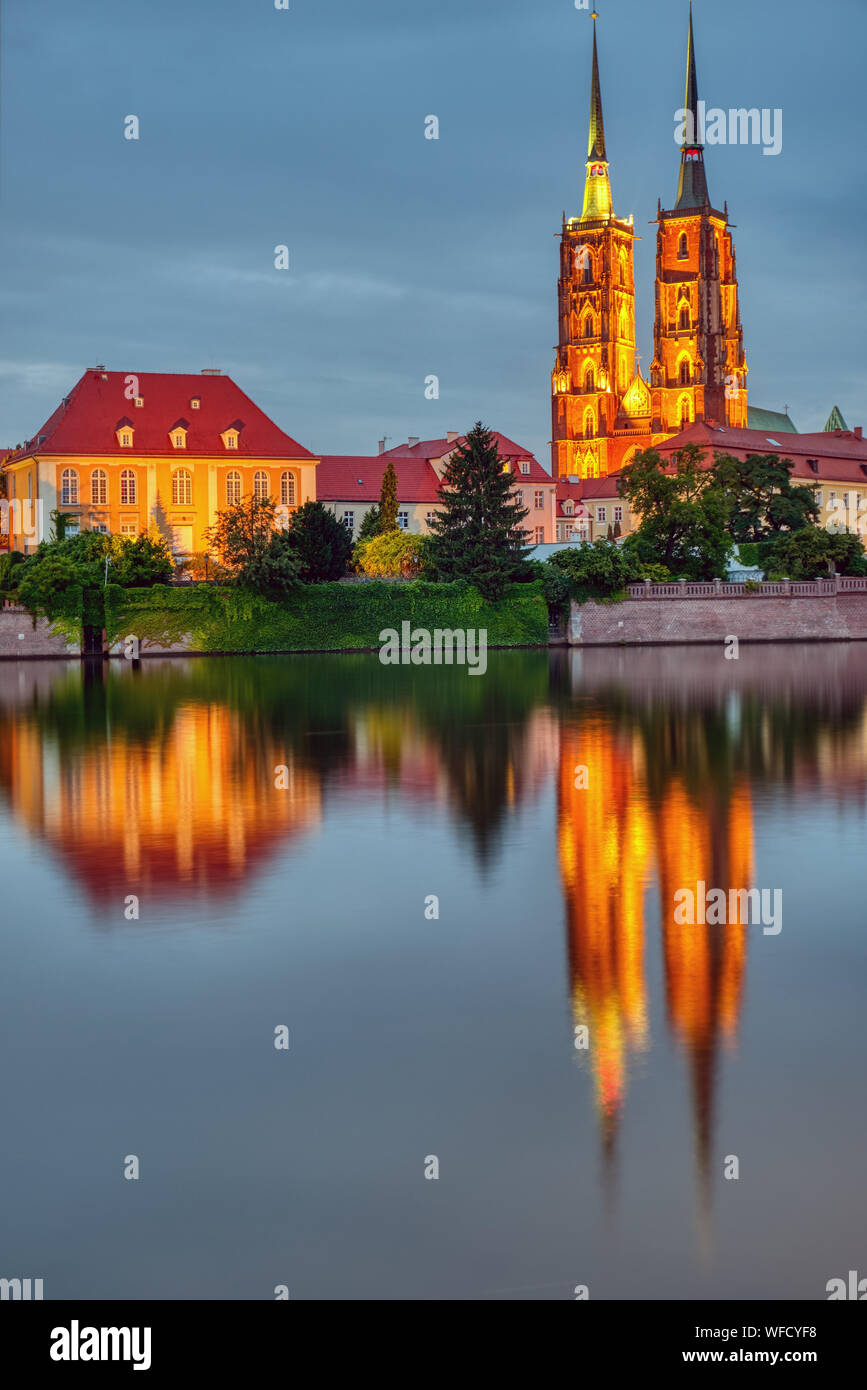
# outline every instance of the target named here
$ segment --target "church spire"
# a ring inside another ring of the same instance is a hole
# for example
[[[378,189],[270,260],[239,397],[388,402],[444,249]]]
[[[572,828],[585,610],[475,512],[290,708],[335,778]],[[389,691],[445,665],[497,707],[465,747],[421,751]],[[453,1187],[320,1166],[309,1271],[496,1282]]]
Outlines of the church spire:
[[[593,24],[593,52],[589,125],[584,202],[581,221],[587,221],[607,218],[612,215],[612,201],[606,153],[596,34],[596,22],[598,15],[594,10],[592,14]]]
[[[703,155],[702,130],[699,123],[699,108],[692,15],[692,0],[690,1],[687,64],[684,106],[684,135],[681,144],[681,166],[675,210],[700,209],[710,204]]]

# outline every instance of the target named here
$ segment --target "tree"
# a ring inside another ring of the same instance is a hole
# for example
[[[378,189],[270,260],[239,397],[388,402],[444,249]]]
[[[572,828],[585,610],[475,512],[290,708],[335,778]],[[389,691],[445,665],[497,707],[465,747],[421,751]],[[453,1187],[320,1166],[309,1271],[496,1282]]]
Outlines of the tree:
[[[790,534],[780,536],[770,549],[765,560],[766,574],[769,579],[789,578],[797,580],[818,578],[834,572],[844,575],[867,575],[867,559],[860,536],[849,533],[831,533],[817,526],[809,526]]]
[[[379,533],[383,534],[397,529],[398,500],[397,495],[397,478],[393,461],[389,459],[382,481],[380,499],[378,510]]]
[[[245,584],[245,575],[262,561],[274,534],[276,511],[276,504],[272,498],[261,499],[250,494],[218,513],[217,521],[208,531],[208,540],[220,563],[232,576],[235,582]]]
[[[163,541],[155,542],[145,535],[134,540],[93,531],[86,531],[66,539],[41,542],[35,553],[18,566],[16,589],[18,600],[30,613],[35,623],[39,617],[64,624],[70,631],[81,624],[83,649],[87,653],[102,654],[101,633],[105,625],[105,584],[133,587],[165,582],[172,571],[172,559]]]
[[[162,536],[155,538],[146,533],[133,538],[113,537],[111,551],[112,563],[110,576],[113,582],[124,587],[147,587],[168,582],[174,570],[174,562],[167,543]]]
[[[249,561],[243,572],[243,582],[245,586],[277,598],[285,598],[299,585],[302,567],[300,558],[292,537],[288,530],[276,530],[264,551]]]
[[[355,560],[357,568],[363,573],[372,577],[417,577],[424,566],[427,538],[399,530],[394,530],[360,543],[355,548]]]
[[[639,527],[622,545],[643,563],[661,565],[678,576],[696,579],[723,578],[734,541],[728,531],[729,504],[724,491],[712,470],[702,466],[702,450],[691,443],[679,451],[671,465],[653,448],[637,452],[621,472],[618,491],[641,518]]]
[[[528,513],[512,495],[512,476],[499,456],[494,438],[481,422],[477,423],[451,456],[443,478],[441,491],[442,511],[432,518],[428,562],[439,578],[447,580],[462,578],[471,583],[489,600],[501,597],[508,582],[526,578],[526,548],[522,524]]]
[[[571,595],[580,601],[589,598],[607,597],[623,590],[627,584],[643,577],[639,560],[624,547],[619,546],[611,540],[599,538],[593,542],[571,547],[554,553],[547,561],[569,577]]]
[[[375,503],[366,512],[362,520],[358,537],[358,543],[368,540],[380,534],[380,507]]]
[[[320,502],[307,502],[293,514],[287,532],[290,543],[299,561],[299,576],[305,583],[341,579],[346,572],[352,552],[352,539],[350,531]]]
[[[819,519],[819,508],[809,487],[792,484],[793,461],[774,454],[750,454],[744,461],[723,453],[716,453],[714,463],[710,471],[725,494],[729,507],[728,529],[736,543],[760,542],[781,532],[794,532]]]

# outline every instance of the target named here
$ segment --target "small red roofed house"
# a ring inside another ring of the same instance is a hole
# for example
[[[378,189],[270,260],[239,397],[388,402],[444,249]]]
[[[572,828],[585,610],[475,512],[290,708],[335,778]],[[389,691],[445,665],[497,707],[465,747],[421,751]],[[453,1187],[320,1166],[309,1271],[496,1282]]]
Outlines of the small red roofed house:
[[[441,509],[440,491],[449,458],[465,437],[451,431],[445,438],[422,441],[415,438],[374,456],[323,456],[317,474],[318,497],[357,535],[366,511],[379,501],[382,477],[389,461],[394,464],[397,480],[399,526],[418,535],[429,533],[431,516]],[[496,432],[492,432],[505,468],[513,477],[513,490],[529,514],[524,523],[529,545],[555,540],[556,485],[550,474],[540,465],[531,452]]]
[[[230,378],[213,368],[196,374],[110,372],[101,367],[87,370],[35,436],[8,457],[4,465],[9,500],[40,502],[44,527],[53,509],[68,516],[67,534],[89,529],[135,537],[155,525],[169,538],[177,556],[207,551],[207,529],[215,523],[218,511],[250,494],[274,498],[286,517],[304,501],[316,499],[316,457],[277,426]],[[9,529],[11,547],[30,552],[38,541],[34,535]]]

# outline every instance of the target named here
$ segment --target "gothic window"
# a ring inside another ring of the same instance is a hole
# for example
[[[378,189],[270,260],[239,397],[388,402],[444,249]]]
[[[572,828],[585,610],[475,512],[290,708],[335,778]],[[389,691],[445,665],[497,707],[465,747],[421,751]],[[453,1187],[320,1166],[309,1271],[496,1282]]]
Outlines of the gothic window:
[[[687,428],[691,422],[691,416],[689,400],[685,397],[681,399],[680,408],[680,425],[681,429]]]
[[[589,366],[585,371],[584,382],[584,390],[586,394],[594,393],[595,389],[595,379],[593,367]]]
[[[591,315],[588,315],[584,322],[584,335],[585,339],[589,339],[593,337],[593,320]]]
[[[680,234],[679,241],[678,258],[683,259],[688,258],[688,241],[687,234],[684,232]]]
[[[691,382],[691,365],[688,358],[684,358],[680,363],[679,370],[679,384],[688,386]]]
[[[593,410],[589,410],[585,413],[584,422],[584,435],[585,439],[592,439],[595,434],[595,424]]]
[[[690,310],[688,305],[685,304],[681,306],[679,313],[679,328],[682,330],[688,330],[690,327]]]

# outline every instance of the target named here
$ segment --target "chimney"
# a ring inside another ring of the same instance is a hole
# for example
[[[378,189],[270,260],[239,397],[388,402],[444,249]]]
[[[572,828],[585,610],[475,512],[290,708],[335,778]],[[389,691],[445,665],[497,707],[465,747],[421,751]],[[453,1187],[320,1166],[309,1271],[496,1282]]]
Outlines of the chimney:
[[[447,443],[451,444],[457,441],[460,437],[459,432],[453,431],[447,431]]]
[[[385,451],[385,446],[386,442],[385,437],[378,442],[378,454],[383,455]]]
[[[410,436],[408,440],[408,446],[410,449],[414,448],[418,445],[420,441],[420,437]]]
[[[863,438],[863,427],[857,426],[859,427],[854,427],[853,432],[855,437],[860,440]]]

